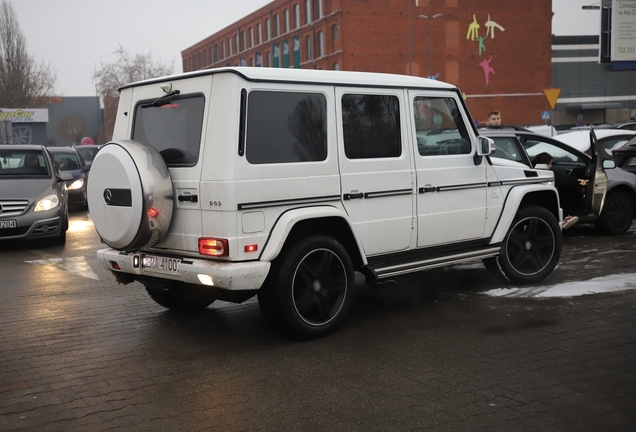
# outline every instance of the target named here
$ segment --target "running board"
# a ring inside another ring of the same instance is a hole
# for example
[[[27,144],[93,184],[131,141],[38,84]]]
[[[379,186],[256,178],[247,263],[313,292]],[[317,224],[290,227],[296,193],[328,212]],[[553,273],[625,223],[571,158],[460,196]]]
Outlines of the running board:
[[[376,266],[367,265],[362,272],[364,273],[368,280],[377,280],[420,271],[464,262],[494,257],[500,254],[501,247],[498,245],[482,249],[425,259],[413,261],[412,260],[401,262],[394,262],[389,265],[383,265],[380,263]]]

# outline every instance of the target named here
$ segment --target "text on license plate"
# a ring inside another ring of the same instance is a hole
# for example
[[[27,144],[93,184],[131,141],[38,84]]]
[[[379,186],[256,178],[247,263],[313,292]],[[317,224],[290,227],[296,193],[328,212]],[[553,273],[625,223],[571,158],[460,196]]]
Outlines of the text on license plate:
[[[162,257],[150,255],[142,254],[142,268],[148,271],[155,272],[172,274],[173,273],[177,273],[178,268],[178,264],[181,260],[176,258]]]
[[[16,228],[16,220],[4,220],[0,221],[0,229],[9,228]]]
[[[633,166],[631,165],[636,165],[636,157],[631,157],[629,160],[629,161],[628,165]]]

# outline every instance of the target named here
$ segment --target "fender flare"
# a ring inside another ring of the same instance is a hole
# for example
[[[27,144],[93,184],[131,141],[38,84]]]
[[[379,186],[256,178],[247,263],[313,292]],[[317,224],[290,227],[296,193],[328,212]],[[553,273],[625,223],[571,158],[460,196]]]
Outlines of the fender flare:
[[[555,187],[542,184],[535,184],[533,185],[519,185],[514,187],[508,192],[503,209],[496,227],[491,238],[491,243],[499,243],[503,240],[507,232],[525,197],[536,192],[550,192],[554,194],[557,207],[556,209],[548,208],[551,212],[557,211],[557,221],[562,221],[562,210],[560,204],[558,193]]]
[[[307,207],[288,210],[280,215],[271,231],[259,260],[264,261],[273,261],[280,253],[290,233],[296,224],[303,221],[313,219],[331,218],[336,217],[344,220],[348,226],[357,246],[357,250],[364,265],[366,265],[367,261],[361,241],[355,231],[353,224],[346,213],[342,210],[331,206],[319,206],[315,207]]]

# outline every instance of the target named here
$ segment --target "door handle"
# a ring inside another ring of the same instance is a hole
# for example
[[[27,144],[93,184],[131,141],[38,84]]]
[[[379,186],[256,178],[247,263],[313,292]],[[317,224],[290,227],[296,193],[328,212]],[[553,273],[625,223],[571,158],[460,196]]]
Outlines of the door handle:
[[[198,196],[196,195],[179,195],[178,197],[178,201],[183,202],[190,202],[194,203],[198,202]]]
[[[353,193],[348,193],[343,195],[343,199],[346,200],[355,199],[359,199],[364,197],[364,193],[360,192],[357,192]]]
[[[420,187],[419,189],[419,193],[423,193],[436,192],[437,190],[437,188],[436,187],[429,184],[428,184],[423,187]]]

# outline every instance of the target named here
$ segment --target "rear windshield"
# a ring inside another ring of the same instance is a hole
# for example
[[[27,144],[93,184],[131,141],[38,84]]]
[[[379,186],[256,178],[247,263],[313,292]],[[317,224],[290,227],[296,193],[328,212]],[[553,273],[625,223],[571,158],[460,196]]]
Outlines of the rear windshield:
[[[45,158],[42,150],[14,150],[0,149],[0,177],[17,176],[43,176],[50,177]]]
[[[202,130],[204,107],[205,101],[203,95],[193,95],[162,100],[160,103],[152,105],[153,100],[142,102],[136,106],[132,139],[150,144],[158,150],[169,167],[194,166],[198,160]]]

